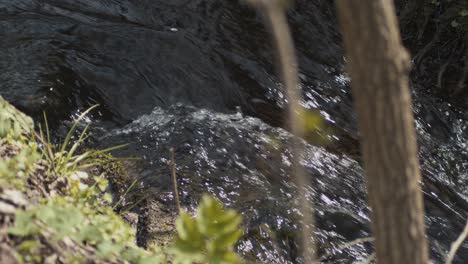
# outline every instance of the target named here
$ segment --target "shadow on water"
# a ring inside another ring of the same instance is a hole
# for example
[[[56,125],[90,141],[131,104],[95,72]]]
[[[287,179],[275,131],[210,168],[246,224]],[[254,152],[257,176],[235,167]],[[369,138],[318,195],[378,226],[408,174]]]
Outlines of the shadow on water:
[[[0,93],[28,113],[36,117],[45,109],[57,124],[93,104],[101,104],[100,111],[94,118],[100,127],[95,136],[102,147],[126,142],[132,144],[118,154],[144,157],[138,168],[138,175],[155,199],[171,204],[169,175],[166,162],[169,147],[175,146],[183,205],[193,208],[202,192],[210,192],[245,215],[246,236],[237,247],[246,257],[268,263],[298,263],[297,247],[298,206],[294,200],[295,187],[290,178],[290,133],[278,127],[283,126],[282,111],[286,102],[273,65],[275,59],[267,33],[258,14],[236,1],[88,0],[0,0]],[[312,182],[308,199],[315,203],[318,228],[316,234],[321,254],[330,263],[348,263],[365,259],[373,250],[369,243],[357,244],[347,249],[340,248],[345,242],[370,236],[362,170],[359,159],[358,138],[348,79],[343,72],[343,55],[331,1],[299,1],[289,15],[296,42],[305,107],[318,110],[333,132],[329,137],[332,144],[322,147],[306,143],[306,159],[302,162]],[[413,77],[414,107],[424,179],[422,183],[426,202],[426,221],[433,259],[440,264],[468,217],[468,167],[466,109],[439,98],[418,83],[419,78]],[[468,244],[459,250],[457,264],[468,258]]]

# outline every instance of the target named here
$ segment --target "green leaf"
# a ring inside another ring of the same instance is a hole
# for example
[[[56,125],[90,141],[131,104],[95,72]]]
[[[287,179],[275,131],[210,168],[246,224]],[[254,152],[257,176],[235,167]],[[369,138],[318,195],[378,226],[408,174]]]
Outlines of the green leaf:
[[[17,246],[16,245],[16,249],[21,252],[27,252],[36,253],[40,249],[41,245],[39,241],[35,240],[26,240],[22,242]]]
[[[218,248],[229,248],[235,245],[242,235],[243,234],[243,230],[241,229],[239,229],[232,232],[226,233],[218,237],[214,240]]]
[[[117,254],[122,248],[120,245],[113,243],[110,241],[106,241],[97,245],[98,253],[99,256],[101,257],[105,257],[107,258]]]
[[[65,152],[65,150],[70,141],[71,137],[76,129],[77,126],[82,119],[91,111],[95,108],[99,106],[100,105],[95,105],[89,108],[81,114],[73,124],[71,128],[67,134],[65,139],[60,149],[60,152]]]
[[[242,220],[241,216],[234,210],[225,210],[220,202],[214,198],[204,194],[200,203],[197,209],[197,216],[195,219],[183,210],[176,221],[176,229],[178,233],[172,251],[174,254],[174,263],[224,263],[228,264],[235,263],[239,263],[240,259],[233,250],[235,244],[242,234],[242,229],[238,227]]]
[[[198,240],[202,237],[197,226],[196,222],[189,214],[185,212],[181,212],[181,213],[176,221],[176,229],[180,238],[183,240]]]
[[[28,211],[24,210],[18,210],[15,214],[15,222],[14,226],[8,229],[8,233],[18,236],[26,236],[38,234],[40,230],[40,228],[35,224],[34,219],[35,215],[35,211],[31,210]]]
[[[0,95],[0,138],[5,138],[8,134],[14,138],[20,138],[22,133],[28,133],[34,130],[34,124],[32,119],[21,112],[14,107],[5,100]]]

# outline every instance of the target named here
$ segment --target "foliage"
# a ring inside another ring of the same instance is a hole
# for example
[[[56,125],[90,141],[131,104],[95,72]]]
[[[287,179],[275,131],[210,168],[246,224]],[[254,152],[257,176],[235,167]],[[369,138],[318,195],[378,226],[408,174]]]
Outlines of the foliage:
[[[79,152],[80,146],[84,143],[89,125],[84,128],[75,141],[71,143],[79,123],[94,107],[89,109],[79,116],[71,128],[62,144],[57,146],[51,143],[46,117],[45,132],[40,128],[39,134],[34,134],[39,143],[27,134],[34,135],[32,120],[12,107],[0,97],[0,107],[8,107],[8,110],[0,111],[0,132],[2,137],[0,141],[0,183],[2,187],[24,190],[27,181],[41,155],[49,170],[40,172],[55,176],[56,181],[64,182],[58,194],[40,198],[39,203],[16,211],[13,226],[8,228],[8,233],[14,238],[16,254],[22,261],[40,263],[46,261],[41,253],[46,248],[53,249],[65,262],[78,263],[88,260],[96,261],[97,259],[114,263],[122,262],[133,263],[166,263],[166,254],[155,248],[144,250],[135,244],[135,229],[131,228],[113,209],[117,205],[111,206],[112,198],[108,192],[108,181],[104,175],[90,175],[82,170],[101,164],[103,158],[110,160],[108,152],[120,146],[103,150]],[[178,233],[172,250],[174,263],[240,263],[240,259],[234,252],[234,245],[243,232],[239,227],[242,218],[233,210],[226,210],[216,199],[204,195],[197,211],[198,218],[192,218],[187,212],[181,212],[176,223]]]
[[[100,183],[89,186],[82,184],[80,177],[74,177],[74,181],[69,188],[69,196],[56,196],[49,199],[37,206],[16,212],[14,226],[9,229],[9,233],[16,236],[33,238],[46,237],[50,239],[50,243],[58,243],[66,239],[70,239],[75,243],[81,246],[91,246],[97,249],[96,255],[102,259],[113,260],[124,260],[133,263],[161,263],[164,259],[162,255],[154,254],[137,247],[135,243],[135,230],[126,223],[107,205],[103,206],[100,198],[107,181],[102,179]]]
[[[32,120],[7,103],[0,96],[0,130],[2,138],[0,140],[0,183],[2,187],[24,190],[25,184],[41,153],[51,170],[45,173],[51,173],[60,178],[64,179],[65,185],[58,196],[43,197],[37,205],[29,207],[23,210],[17,209],[13,226],[9,228],[9,234],[16,238],[19,243],[15,246],[22,260],[35,263],[45,261],[39,251],[44,247],[44,243],[51,245],[56,249],[61,249],[65,241],[71,241],[75,245],[72,251],[74,256],[66,256],[66,252],[56,252],[72,263],[72,258],[85,259],[91,257],[84,255],[86,251],[79,252],[79,248],[95,248],[95,257],[112,261],[127,261],[131,263],[162,263],[165,256],[147,251],[136,246],[135,242],[135,230],[128,225],[122,218],[113,211],[110,205],[112,198],[110,194],[105,192],[108,184],[106,179],[101,175],[91,177],[81,170],[98,164],[97,156],[110,150],[90,151],[79,154],[75,154],[86,137],[87,125],[74,144],[70,144],[72,136],[78,124],[91,109],[79,116],[67,135],[62,145],[58,146],[53,146],[50,141],[49,130],[46,123],[46,136],[41,132],[36,137],[41,143],[37,144],[32,137],[27,136],[33,133]]]
[[[38,137],[43,146],[41,149],[44,158],[51,164],[50,168],[58,175],[67,176],[77,171],[86,169],[94,166],[99,165],[99,156],[112,150],[123,147],[124,145],[117,146],[102,150],[89,150],[79,154],[76,154],[78,149],[84,143],[87,138],[86,134],[90,125],[86,125],[77,138],[72,144],[71,141],[72,137],[76,130],[78,125],[89,112],[99,105],[95,105],[82,113],[73,124],[66,136],[63,143],[57,147],[50,143],[50,134],[47,123],[47,118],[44,113],[45,127],[45,137],[41,128]]]
[[[4,138],[8,136],[15,138],[19,138],[24,133],[29,133],[33,131],[34,127],[32,119],[24,114],[17,110],[0,96],[0,138]]]
[[[242,220],[240,215],[233,210],[225,210],[220,202],[209,196],[204,195],[197,210],[197,217],[193,218],[186,212],[182,211],[176,221],[176,225],[177,233],[173,250],[175,254],[174,259],[174,263],[240,263],[240,258],[235,254],[233,249],[235,244],[242,234],[242,229],[238,228]]]
[[[33,142],[28,143],[20,141],[14,141],[6,139],[0,139],[0,152],[2,152],[2,158],[0,161],[0,186],[7,188],[15,188],[20,190],[24,190],[24,184],[29,174],[33,171],[35,162],[38,160],[39,156],[36,150],[37,148],[37,144]],[[11,152],[7,154],[3,152]]]
[[[324,122],[318,111],[315,111],[303,108],[300,108],[298,112],[299,117],[301,120],[304,127],[306,133],[310,133],[323,128],[324,126]]]
[[[34,127],[32,119],[17,110],[0,96],[0,153],[2,157],[0,161],[0,186],[5,187],[11,187],[23,190],[25,180],[34,167],[34,163],[40,157],[37,153],[37,144],[28,140],[26,135],[32,132]]]

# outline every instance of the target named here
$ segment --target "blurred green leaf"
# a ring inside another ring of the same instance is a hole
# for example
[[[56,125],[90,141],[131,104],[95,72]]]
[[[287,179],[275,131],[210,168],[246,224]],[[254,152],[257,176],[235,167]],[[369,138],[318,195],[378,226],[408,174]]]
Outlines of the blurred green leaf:
[[[15,221],[14,226],[8,229],[8,233],[18,236],[28,236],[38,234],[40,230],[40,228],[36,225],[34,221],[35,217],[35,210],[27,210],[29,211],[22,210],[18,210],[15,214]]]
[[[239,226],[242,220],[241,216],[233,210],[226,210],[220,202],[211,196],[203,195],[200,203],[197,209],[197,217],[193,218],[183,210],[176,221],[176,227],[177,233],[173,250],[174,256],[174,263],[191,263],[195,262],[208,263],[240,263],[240,258],[234,253],[234,247],[243,232]]]

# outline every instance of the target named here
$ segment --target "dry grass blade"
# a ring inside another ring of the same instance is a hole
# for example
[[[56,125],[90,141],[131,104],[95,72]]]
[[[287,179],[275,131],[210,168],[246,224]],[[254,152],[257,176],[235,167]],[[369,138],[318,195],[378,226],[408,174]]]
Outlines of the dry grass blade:
[[[460,235],[452,244],[448,255],[445,263],[447,264],[451,264],[454,258],[457,251],[462,244],[464,240],[468,237],[468,220],[464,228],[464,229]]]

